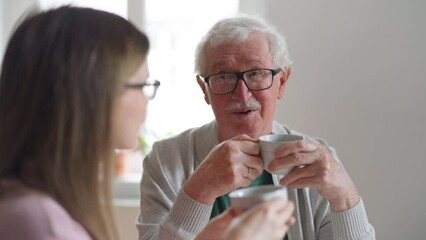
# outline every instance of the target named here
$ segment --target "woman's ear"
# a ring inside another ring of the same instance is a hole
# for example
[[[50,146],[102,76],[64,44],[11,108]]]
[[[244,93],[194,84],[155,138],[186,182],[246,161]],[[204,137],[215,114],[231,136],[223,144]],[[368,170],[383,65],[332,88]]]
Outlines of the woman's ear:
[[[206,101],[206,103],[210,105],[210,100],[207,88],[206,83],[201,79],[199,75],[196,76],[197,82],[203,92],[205,101]]]

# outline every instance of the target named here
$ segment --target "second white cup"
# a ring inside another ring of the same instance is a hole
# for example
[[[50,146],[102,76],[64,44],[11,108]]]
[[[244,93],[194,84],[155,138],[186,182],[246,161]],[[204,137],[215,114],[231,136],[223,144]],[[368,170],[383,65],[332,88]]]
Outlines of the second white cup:
[[[288,199],[287,188],[282,186],[266,185],[257,186],[239,189],[232,192],[229,195],[231,206],[241,208],[248,209],[258,204],[275,198]]]

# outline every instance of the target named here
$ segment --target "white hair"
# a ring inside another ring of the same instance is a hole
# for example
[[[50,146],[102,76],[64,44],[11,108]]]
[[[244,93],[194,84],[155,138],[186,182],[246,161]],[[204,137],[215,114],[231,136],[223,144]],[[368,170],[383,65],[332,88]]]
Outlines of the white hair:
[[[259,17],[242,14],[236,17],[227,18],[220,21],[215,24],[200,41],[196,49],[195,56],[195,74],[206,74],[207,69],[206,62],[208,56],[205,55],[208,48],[220,45],[226,43],[239,43],[244,42],[254,33],[260,33],[265,36],[268,42],[271,56],[272,56],[272,63],[276,66],[285,69],[290,66],[292,62],[288,53],[286,40],[283,34],[279,33],[275,26],[267,22]]]

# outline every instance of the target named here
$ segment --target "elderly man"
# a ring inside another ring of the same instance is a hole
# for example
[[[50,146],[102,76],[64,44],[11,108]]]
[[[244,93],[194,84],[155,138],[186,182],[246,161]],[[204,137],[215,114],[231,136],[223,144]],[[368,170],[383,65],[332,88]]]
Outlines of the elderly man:
[[[271,184],[288,186],[289,199],[294,201],[296,208],[295,212],[296,224],[291,227],[287,234],[286,238],[294,240],[311,239],[375,239],[374,227],[369,223],[363,203],[352,180],[338,159],[334,149],[323,140],[307,136],[278,123],[273,120],[277,101],[283,98],[285,87],[291,71],[291,64],[285,39],[274,27],[260,19],[248,16],[241,16],[235,18],[225,19],[215,24],[199,44],[196,53],[196,67],[197,81],[203,93],[206,103],[211,105],[215,117],[214,121],[198,128],[188,130],[175,137],[155,143],[152,151],[144,161],[144,172],[141,184],[141,208],[137,223],[140,239],[156,239],[162,236],[173,236],[184,239],[192,238],[199,233],[211,218],[221,213],[229,207],[228,193],[238,188],[256,185]],[[297,167],[287,176],[273,175],[263,170],[258,141],[260,135],[271,133],[302,134],[306,139],[281,147],[275,154],[276,159],[269,165],[269,171],[289,167]]]

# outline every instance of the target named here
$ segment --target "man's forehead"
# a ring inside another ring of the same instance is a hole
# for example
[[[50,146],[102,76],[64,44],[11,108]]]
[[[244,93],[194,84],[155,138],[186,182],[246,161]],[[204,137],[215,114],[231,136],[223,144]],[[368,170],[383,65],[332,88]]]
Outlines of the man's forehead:
[[[219,61],[212,64],[211,69],[224,69],[236,66],[240,66],[242,65],[250,67],[251,66],[255,67],[256,66],[261,66],[265,64],[265,61],[258,58],[251,58],[253,59],[249,59],[233,60],[219,59]]]

